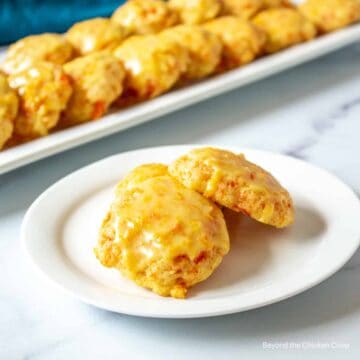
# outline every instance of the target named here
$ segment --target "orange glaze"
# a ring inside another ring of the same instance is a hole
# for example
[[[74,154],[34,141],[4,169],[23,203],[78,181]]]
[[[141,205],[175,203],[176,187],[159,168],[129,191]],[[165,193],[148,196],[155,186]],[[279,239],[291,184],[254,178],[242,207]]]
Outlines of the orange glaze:
[[[209,276],[220,263],[222,258],[229,251],[229,239],[223,215],[217,206],[199,194],[183,186],[177,181],[167,174],[167,167],[157,164],[151,164],[137,168],[126,177],[117,187],[115,200],[107,217],[104,222],[100,236],[99,244],[95,251],[98,258],[105,266],[116,267],[126,276],[132,279],[140,285],[147,287],[160,294],[174,296],[171,290],[182,288],[185,293],[187,288]]]
[[[225,206],[248,215],[261,222],[278,227],[284,227],[294,222],[294,210],[290,195],[271,174],[258,166],[246,160],[242,154],[235,154],[231,152],[214,148],[199,148],[191,151],[178,159],[169,166],[169,172],[187,187],[197,191],[221,205]]]

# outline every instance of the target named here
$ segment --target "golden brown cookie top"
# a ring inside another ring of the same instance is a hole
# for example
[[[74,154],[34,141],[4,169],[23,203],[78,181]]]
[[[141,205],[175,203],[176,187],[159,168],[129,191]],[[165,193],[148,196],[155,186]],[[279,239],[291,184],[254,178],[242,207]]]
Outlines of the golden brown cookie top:
[[[180,181],[187,187],[197,191],[206,197],[233,210],[242,212],[261,222],[278,227],[284,227],[292,223],[294,219],[294,212],[292,200],[289,194],[271,174],[260,167],[246,160],[244,155],[214,148],[199,148],[191,151],[173,162],[169,167],[170,174]]]
[[[2,64],[2,68],[6,73],[11,74],[23,70],[35,61],[45,61],[61,65],[68,61],[73,57],[74,53],[72,46],[66,41],[65,37],[59,34],[45,33],[46,34],[28,36],[16,42],[10,46],[6,54],[5,62]]]
[[[311,22],[295,9],[282,7],[277,8],[270,8],[259,13],[252,19],[253,23],[263,30],[267,36],[267,41],[265,45],[265,51],[268,53],[273,53],[299,43],[311,40],[316,36],[316,28],[312,22]]]
[[[184,298],[189,287],[207,278],[220,263],[223,257],[229,250],[229,238],[224,218],[221,211],[215,204],[196,192],[185,187],[179,182],[168,174],[166,165],[157,164],[147,164],[136,168],[132,171],[117,185],[115,198],[101,228],[99,241],[95,251],[96,256],[104,266],[117,268],[126,276],[135,281],[138,285],[148,288],[161,295]]]
[[[156,33],[164,29],[175,25],[178,21],[178,16],[169,7],[167,3],[161,0],[129,0],[118,8],[113,14],[111,20],[115,23],[120,25],[124,28],[126,35],[140,35]]]
[[[167,173],[160,175],[164,169],[162,165],[153,164],[137,168],[121,181],[117,187],[116,196],[112,211],[120,216],[116,219],[118,229],[117,240],[129,249],[128,265],[136,267],[141,263],[143,257],[165,257],[172,259],[179,255],[186,255],[193,260],[202,251],[211,249],[215,247],[222,249],[225,254],[228,250],[228,236],[222,213],[217,206],[196,192],[185,187]]]
[[[142,36],[133,36],[124,41],[120,46],[115,49],[114,54],[123,64],[127,72],[126,85],[128,93],[133,93],[139,99],[145,99],[155,97],[171,88],[186,70],[188,63],[188,53],[185,48],[174,41],[167,40],[155,35],[146,35]]]
[[[220,61],[222,52],[222,43],[220,37],[213,33],[208,31],[201,26],[193,25],[179,25],[162,32],[160,36],[176,41],[179,45],[184,47],[189,52],[189,62],[186,70],[183,76],[185,80],[194,80],[203,78],[213,73]]]
[[[227,15],[232,15],[237,16],[243,19],[249,19],[261,10],[264,6],[264,0],[222,0],[223,7],[222,14]]]
[[[125,37],[125,32],[122,27],[110,21],[110,19],[102,18],[93,18],[95,19],[86,20],[75,24],[66,32],[66,38],[76,50],[78,54],[83,55],[98,51],[109,49],[113,49],[123,41]]]
[[[221,0],[169,0],[169,7],[175,11],[179,16],[181,23],[190,24],[200,24],[215,18],[220,13],[222,6]]]
[[[19,98],[19,113],[15,121],[15,126],[14,133],[22,137],[30,139],[35,137],[47,135],[49,131],[57,124],[60,114],[65,108],[73,89],[70,83],[70,79],[63,70],[62,66],[54,63],[39,61],[34,61],[25,69],[9,76],[9,83],[11,87],[17,91]]]
[[[336,30],[344,27],[360,20],[360,1],[356,0],[307,0],[299,6],[300,12],[316,25],[320,32],[324,33]]]

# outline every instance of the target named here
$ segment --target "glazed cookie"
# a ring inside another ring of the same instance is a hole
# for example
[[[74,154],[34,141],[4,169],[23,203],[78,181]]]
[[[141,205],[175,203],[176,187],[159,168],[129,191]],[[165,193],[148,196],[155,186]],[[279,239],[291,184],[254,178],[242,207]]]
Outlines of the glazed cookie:
[[[321,33],[327,33],[347,26],[360,20],[360,0],[307,0],[298,7],[302,14],[315,24]]]
[[[105,113],[114,100],[120,96],[123,90],[123,83],[125,75],[124,68],[117,58],[107,52],[97,52],[78,58],[64,65],[64,69],[66,73],[70,78],[72,82],[74,90],[67,107],[63,114],[61,121],[61,125],[72,125],[88,121],[97,119]]]
[[[266,40],[265,33],[259,28],[254,25],[250,22],[234,16],[224,16],[211,21],[203,25],[205,29],[219,36],[223,44],[223,51],[221,65],[221,69],[225,70],[237,67],[249,63],[262,53]]]
[[[206,197],[221,205],[245,214],[260,222],[280,228],[290,225],[294,220],[294,210],[292,200],[289,194],[271,174],[260,167],[246,160],[243,154],[238,155],[228,151],[212,148],[200,148],[191,151],[173,162],[169,167],[169,173],[187,187],[197,191]]]
[[[186,188],[167,173],[167,167],[159,164],[148,164],[136,168],[119,183],[113,203],[101,226],[98,244],[95,250],[95,255],[104,266],[118,269],[122,274],[141,286],[147,288],[160,295],[178,298],[185,298],[188,288],[208,278],[221,262],[223,257],[229,250],[229,237],[222,212],[216,205],[196,192]]]
[[[296,6],[291,1],[285,0],[262,0],[263,4],[263,9],[267,9],[279,7],[284,7],[293,8]]]
[[[51,129],[55,127],[59,120],[61,112],[65,109],[72,92],[72,87],[69,78],[63,70],[62,66],[48,62],[37,61],[25,69],[10,76],[9,81],[10,86],[17,91],[19,99],[19,113],[15,120],[14,134],[20,138],[26,140],[47,135]]]
[[[115,11],[111,18],[113,22],[121,26],[124,28],[126,35],[140,35],[156,33],[174,25],[178,22],[178,17],[176,13],[171,10],[167,3],[161,0],[129,0]]]
[[[134,36],[129,38],[114,51],[114,55],[121,61],[124,66],[126,72],[125,91],[125,97],[132,98],[136,101],[152,98],[157,96],[169,90],[178,80],[187,69],[188,63],[188,53],[184,47],[179,45],[176,41],[169,40],[165,41],[159,36],[153,35],[148,35],[144,36]]]
[[[264,0],[222,0],[223,8],[222,13],[225,15],[232,15],[240,17],[243,19],[250,19],[263,8],[264,4]]]
[[[220,37],[215,34],[208,31],[199,26],[193,25],[180,25],[162,32],[161,36],[174,40],[181,46],[181,45],[188,51],[189,57],[189,63],[183,77],[185,81],[201,79],[213,73],[221,60],[222,48],[222,43]]]
[[[261,12],[253,18],[253,23],[263,30],[267,36],[267,40],[265,46],[265,51],[268,53],[273,53],[299,43],[311,40],[315,37],[317,32],[315,26],[299,12],[297,10],[288,8],[275,8],[267,10]]]
[[[44,61],[56,64],[61,65],[72,59],[74,52],[72,47],[62,35],[49,33],[44,34],[29,36],[22,39],[10,46],[6,53],[5,61],[2,65],[3,71],[8,74],[12,74],[23,70],[35,61]]]

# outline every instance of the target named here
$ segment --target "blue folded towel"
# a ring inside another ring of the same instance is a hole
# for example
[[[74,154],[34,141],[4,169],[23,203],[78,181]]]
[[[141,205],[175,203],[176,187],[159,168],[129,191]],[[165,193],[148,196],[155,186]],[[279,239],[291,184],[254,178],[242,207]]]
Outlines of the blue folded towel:
[[[37,34],[45,32],[65,32],[73,23],[86,19],[96,17],[108,17],[120,5],[126,1],[122,0],[0,0],[0,44],[4,45],[15,41],[22,37],[32,34]]]

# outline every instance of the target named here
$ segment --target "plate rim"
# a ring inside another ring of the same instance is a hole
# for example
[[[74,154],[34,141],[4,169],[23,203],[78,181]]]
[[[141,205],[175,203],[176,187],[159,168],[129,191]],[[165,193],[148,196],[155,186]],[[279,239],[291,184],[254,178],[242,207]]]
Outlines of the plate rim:
[[[21,226],[20,235],[22,249],[34,269],[49,283],[73,297],[85,303],[101,309],[127,315],[155,318],[165,318],[178,319],[211,317],[237,313],[266,306],[271,304],[280,302],[284,300],[306,291],[329,278],[342,268],[350,259],[360,246],[360,231],[352,247],[348,248],[347,255],[342,258],[336,265],[329,270],[323,272],[304,286],[280,296],[273,296],[268,300],[256,302],[247,306],[234,306],[228,309],[223,309],[208,311],[199,311],[183,313],[152,312],[124,309],[120,310],[119,307],[110,305],[96,299],[92,299],[67,287],[55,279],[47,272],[43,269],[42,265],[36,262],[29,248],[26,233],[28,227],[33,213],[37,207],[48,194],[61,183],[69,180],[72,176],[81,172],[91,167],[97,167],[100,163],[104,163],[119,156],[126,156],[129,154],[144,151],[156,151],[163,150],[167,148],[176,149],[187,151],[192,148],[209,146],[216,147],[233,151],[250,152],[290,159],[295,162],[303,164],[324,174],[334,180],[346,190],[351,195],[355,205],[360,210],[360,200],[352,189],[335,175],[324,169],[306,161],[279,153],[270,151],[237,146],[213,144],[183,144],[179,145],[172,145],[140,148],[118,153],[104,158],[82,167],[74,171],[60,179],[50,186],[38,196],[25,213]],[[201,301],[213,302],[218,299],[202,299]],[[155,302],[158,299],[147,299]],[[183,302],[185,300],[174,300]],[[235,298],[237,295],[229,297]]]

